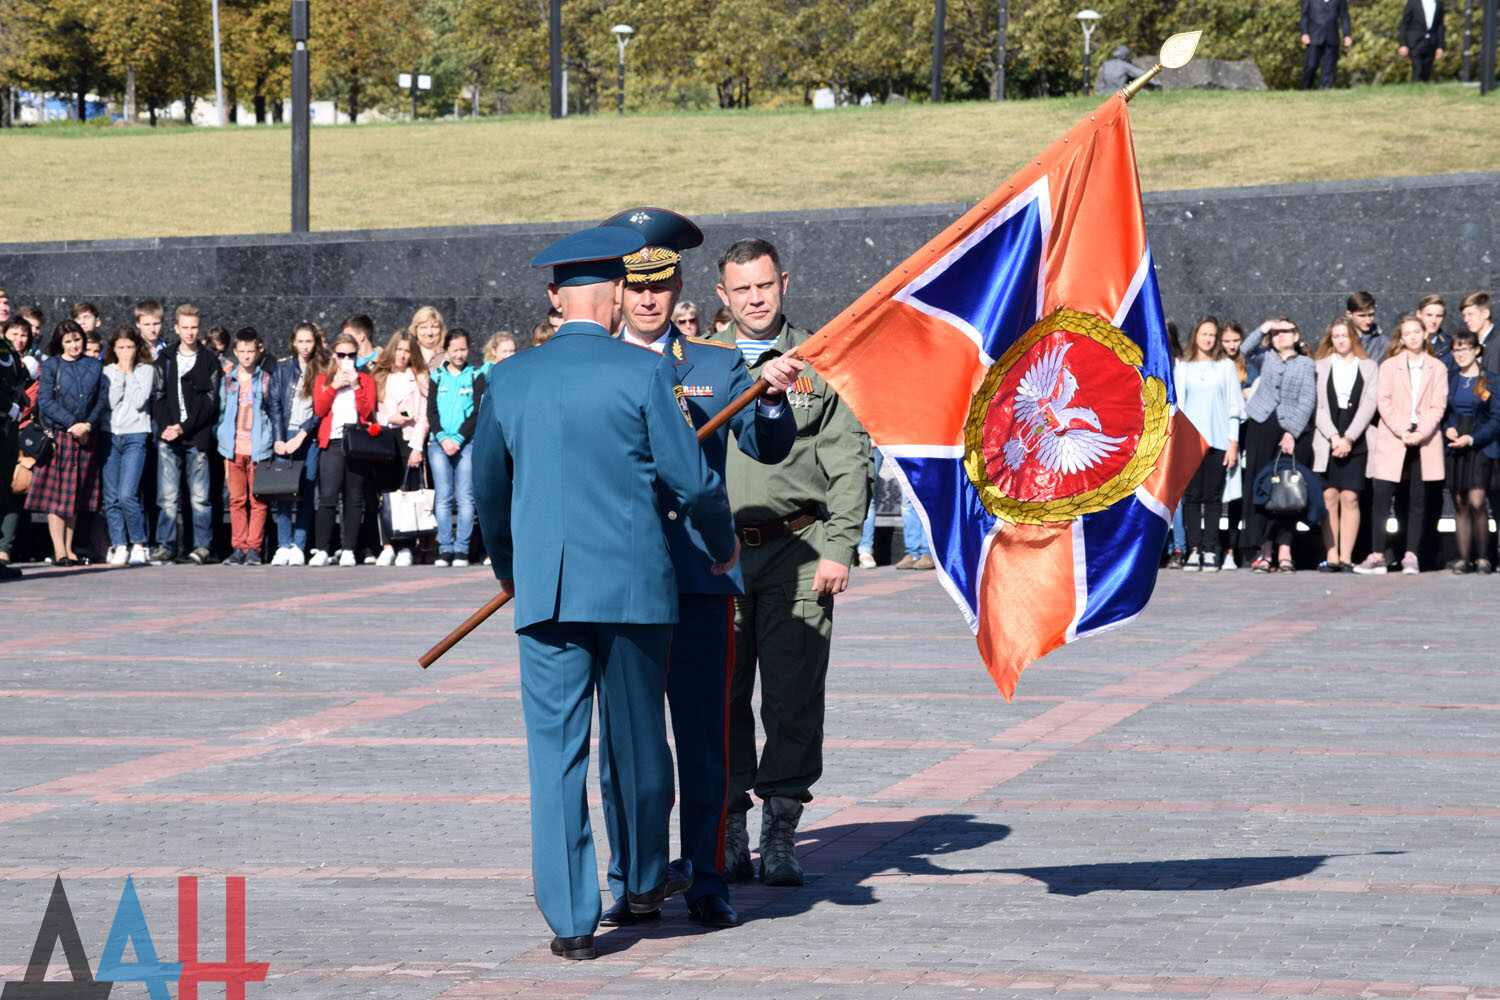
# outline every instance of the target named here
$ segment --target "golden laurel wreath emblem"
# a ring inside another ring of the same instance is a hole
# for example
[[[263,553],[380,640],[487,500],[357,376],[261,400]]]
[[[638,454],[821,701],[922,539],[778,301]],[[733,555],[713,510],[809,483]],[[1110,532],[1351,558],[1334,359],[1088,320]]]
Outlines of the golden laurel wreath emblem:
[[[1043,524],[1070,521],[1086,513],[1104,510],[1131,496],[1153,471],[1168,438],[1170,413],[1165,382],[1157,378],[1144,376],[1141,370],[1144,360],[1142,349],[1120,330],[1095,316],[1059,308],[1035,324],[990,368],[972,398],[965,426],[965,469],[985,508],[998,518],[1011,523]],[[991,478],[987,467],[992,456],[984,451],[984,432],[991,410],[1008,402],[997,395],[1007,374],[1043,339],[1059,331],[1085,337],[1107,347],[1124,366],[1123,370],[1139,380],[1143,422],[1136,449],[1123,468],[1106,482],[1080,493],[1041,500],[1023,500],[1010,496]]]

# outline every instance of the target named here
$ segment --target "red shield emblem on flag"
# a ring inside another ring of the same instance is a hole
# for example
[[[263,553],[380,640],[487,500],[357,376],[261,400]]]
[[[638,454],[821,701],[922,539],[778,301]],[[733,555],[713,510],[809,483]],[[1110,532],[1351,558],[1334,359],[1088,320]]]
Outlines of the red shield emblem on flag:
[[[1143,375],[1141,349],[1125,334],[1097,318],[1068,310],[1058,310],[1032,327],[991,367],[971,401],[965,436],[967,472],[987,509],[1007,521],[1029,523],[1065,522],[1085,513],[1106,508],[1133,492],[1147,478],[1165,442],[1169,414],[1164,383]]]

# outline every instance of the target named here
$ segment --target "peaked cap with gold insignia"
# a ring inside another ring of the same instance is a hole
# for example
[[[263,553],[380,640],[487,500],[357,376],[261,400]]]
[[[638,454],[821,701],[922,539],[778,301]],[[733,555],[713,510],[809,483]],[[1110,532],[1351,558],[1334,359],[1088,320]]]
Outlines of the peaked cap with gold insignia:
[[[628,229],[639,234],[646,244],[642,249],[624,258],[627,284],[640,285],[668,280],[678,272],[684,250],[700,246],[703,241],[702,233],[691,221],[675,212],[653,207],[628,209],[605,220],[600,226]]]

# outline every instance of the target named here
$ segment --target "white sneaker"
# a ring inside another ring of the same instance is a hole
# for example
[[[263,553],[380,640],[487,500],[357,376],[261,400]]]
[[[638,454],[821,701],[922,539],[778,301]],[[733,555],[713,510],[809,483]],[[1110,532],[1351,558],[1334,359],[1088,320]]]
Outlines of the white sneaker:
[[[413,565],[413,554],[410,548],[403,548],[396,553],[394,565],[398,567],[408,567]]]
[[[339,560],[339,565],[343,567],[352,567],[357,565],[357,559],[353,550],[348,549],[344,549],[341,554]]]
[[[491,557],[486,556],[483,561],[482,566],[488,567],[492,565]]]
[[[1202,556],[1200,550],[1192,549],[1188,554],[1184,562],[1182,569],[1188,572],[1197,572],[1201,570],[1202,566]]]
[[[128,548],[125,546],[112,546],[108,548],[107,559],[107,564],[113,566],[123,566],[127,564],[128,554]]]
[[[327,566],[330,560],[327,552],[319,549],[313,549],[308,560],[308,566],[319,567]]]
[[[384,567],[392,566],[395,562],[395,552],[393,548],[387,547],[382,549],[376,561],[376,565]]]
[[[444,554],[440,552],[434,560],[432,566],[439,568],[445,568],[450,566],[450,559]]]
[[[287,565],[287,548],[281,545],[276,551],[269,564],[273,566],[283,566]]]
[[[1202,559],[1202,571],[1207,572],[1217,572],[1220,568],[1218,564],[1216,552],[1212,551],[1208,551],[1203,554]]]
[[[366,552],[362,560],[362,565],[376,565],[377,561],[377,557],[372,553]]]
[[[455,557],[452,561],[451,566],[459,568],[464,567],[468,567],[470,564],[468,559],[463,557]]]
[[[1233,571],[1238,569],[1237,563],[1232,549],[1226,549],[1221,567],[1225,571]]]
[[[873,553],[862,551],[858,553],[857,565],[862,568],[875,568],[877,564]]]
[[[302,550],[294,546],[287,547],[287,560],[285,564],[289,566],[302,566],[306,564],[307,559]]]
[[[130,547],[128,558],[128,565],[147,565],[149,562],[148,551],[145,545],[141,544],[136,544]]]

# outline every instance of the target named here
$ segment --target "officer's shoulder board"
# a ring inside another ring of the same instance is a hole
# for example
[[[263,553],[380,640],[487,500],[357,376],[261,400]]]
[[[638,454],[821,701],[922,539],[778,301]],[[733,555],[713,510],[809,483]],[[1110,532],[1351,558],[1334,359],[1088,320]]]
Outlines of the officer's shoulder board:
[[[728,344],[717,341],[688,336],[684,338],[693,344],[697,344],[730,350],[737,350],[736,346],[732,344]]]

